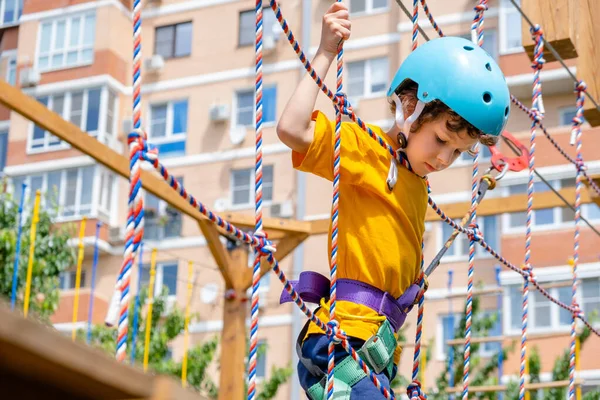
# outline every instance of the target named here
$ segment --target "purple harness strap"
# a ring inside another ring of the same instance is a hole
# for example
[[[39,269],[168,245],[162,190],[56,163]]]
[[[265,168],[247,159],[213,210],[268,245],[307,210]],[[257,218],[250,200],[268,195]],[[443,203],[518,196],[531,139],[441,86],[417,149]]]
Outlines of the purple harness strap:
[[[379,314],[385,316],[392,326],[395,332],[402,326],[415,301],[420,289],[418,285],[413,284],[397,299],[393,298],[390,294],[363,282],[347,279],[337,279],[337,300],[348,301],[369,307]],[[306,271],[301,273],[298,281],[290,281],[300,297],[306,302],[319,304],[320,299],[324,298],[328,302],[330,293],[330,280],[317,272]],[[280,297],[280,304],[293,301],[291,297],[284,289]]]

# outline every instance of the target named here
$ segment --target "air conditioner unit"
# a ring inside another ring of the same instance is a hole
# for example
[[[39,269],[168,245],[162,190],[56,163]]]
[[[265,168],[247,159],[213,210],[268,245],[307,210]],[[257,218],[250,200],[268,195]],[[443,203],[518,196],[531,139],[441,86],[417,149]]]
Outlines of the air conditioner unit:
[[[126,136],[133,131],[133,123],[132,118],[128,117],[122,119],[122,131],[125,136]]]
[[[288,200],[281,203],[276,203],[271,205],[269,209],[271,217],[276,218],[291,218],[294,213],[292,201]]]
[[[229,106],[226,104],[215,104],[210,107],[209,112],[209,116],[211,121],[225,121],[229,119],[230,117],[230,113]]]
[[[165,61],[164,63],[164,58],[160,55],[154,55],[149,58],[145,60],[145,67],[148,72],[160,72],[164,67]]]
[[[113,244],[118,243],[124,240],[124,235],[123,228],[119,226],[115,226],[117,227],[109,227],[108,232],[108,239],[109,243]]]
[[[20,83],[21,87],[29,87],[36,86],[40,81],[41,77],[38,71],[31,67],[27,67],[22,70],[20,74]]]
[[[215,202],[213,206],[215,212],[222,212],[227,210],[231,207],[231,203],[229,199],[230,198],[220,198],[215,201]]]
[[[267,35],[263,36],[263,51],[268,52],[275,50],[277,42],[276,39],[275,35]]]

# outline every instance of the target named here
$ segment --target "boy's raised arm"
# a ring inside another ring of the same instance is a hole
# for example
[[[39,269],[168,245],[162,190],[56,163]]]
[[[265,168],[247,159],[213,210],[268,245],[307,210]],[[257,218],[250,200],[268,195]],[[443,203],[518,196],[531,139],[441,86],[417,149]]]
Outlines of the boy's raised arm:
[[[311,119],[317,96],[320,90],[310,75],[306,73],[298,85],[284,109],[277,126],[277,133],[280,140],[294,151],[303,154],[307,152],[313,137],[313,123]],[[350,25],[348,7],[342,2],[335,2],[323,16],[322,31],[320,45],[314,58],[311,63],[316,74],[323,80],[336,57],[338,44],[342,40],[347,40],[350,35]]]

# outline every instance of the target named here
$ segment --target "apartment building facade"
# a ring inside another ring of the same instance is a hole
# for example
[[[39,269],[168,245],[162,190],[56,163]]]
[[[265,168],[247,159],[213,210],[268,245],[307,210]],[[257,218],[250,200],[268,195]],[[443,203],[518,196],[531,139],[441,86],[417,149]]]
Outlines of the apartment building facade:
[[[200,201],[214,211],[254,212],[254,2],[233,0],[154,0],[145,2],[142,14],[142,122],[165,167]],[[132,118],[132,23],[129,0],[0,0],[0,76],[117,152],[126,155],[126,138]],[[94,297],[94,322],[102,323],[122,260],[128,182],[16,113],[0,107],[0,168],[16,189],[25,181],[31,194],[40,188],[45,194],[42,206],[59,205],[57,221],[79,223],[84,216],[88,218],[78,325],[87,320],[95,225],[101,221],[98,265]],[[330,216],[331,183],[310,175],[299,175],[291,166],[289,150],[276,138],[276,121],[304,70],[280,29],[270,8],[264,10],[263,149],[264,153],[263,200],[265,216],[313,220]],[[150,249],[156,248],[158,256],[156,288],[167,287],[170,301],[182,308],[186,303],[187,260],[196,263],[192,309],[201,316],[190,328],[192,345],[220,333],[225,286],[195,221],[183,216],[155,197],[145,193],[146,223],[141,284],[148,284]],[[388,127],[393,123],[384,93],[397,67],[410,51],[412,23],[392,0],[351,0],[352,37],[345,45],[345,90],[362,120]],[[447,299],[449,270],[453,272],[452,293],[466,293],[468,241],[459,237],[431,278],[424,324],[424,339],[431,349],[425,376],[429,388],[446,365],[449,340],[466,298]],[[530,63],[521,45],[521,17],[508,0],[491,1],[486,15],[484,48],[494,56],[507,77],[511,92],[526,104],[530,104],[532,77]],[[535,211],[531,258],[541,282],[568,282],[571,278],[567,260],[572,254],[574,226],[572,211],[563,207]],[[282,287],[271,273],[261,280],[260,339],[268,348],[257,369],[259,381],[269,376],[272,367],[292,363],[294,333],[303,322],[293,306],[277,304]],[[487,287],[502,286],[501,296],[482,299],[483,312],[501,312],[489,336],[504,335],[503,346],[519,340],[521,315],[520,277],[505,268],[496,279],[496,261],[478,249],[475,280]],[[529,344],[538,347],[542,356],[542,379],[547,379],[555,358],[569,346],[570,316],[542,296],[530,295],[529,329],[534,335]],[[575,153],[568,143],[575,102],[571,77],[556,63],[549,63],[542,72],[546,128],[571,155]],[[488,243],[516,265],[523,263],[525,244],[524,213],[505,214],[498,210],[498,214],[478,219]],[[330,2],[282,0],[283,15],[307,54],[313,55],[319,43],[321,19]],[[580,303],[586,315],[600,310],[600,264],[597,257],[598,237],[585,225],[580,236]],[[432,197],[441,205],[470,199],[472,161],[465,155],[446,171],[431,177]],[[538,131],[535,166],[555,190],[574,186],[575,170]],[[431,0],[429,6],[445,34],[469,37],[475,1],[450,2]],[[328,273],[327,235],[310,237],[295,254],[284,260],[281,267],[292,277],[302,269]],[[75,280],[73,269],[61,276],[61,302],[53,321],[58,329],[70,331]],[[430,261],[452,231],[442,222],[428,222],[425,238],[425,260]],[[525,192],[527,171],[507,174],[487,197],[502,197]],[[600,172],[598,129],[584,126],[584,156],[591,174]],[[585,352],[580,363],[586,391],[600,385],[600,364]],[[507,129],[527,146],[530,123],[525,113],[514,107]],[[518,375],[518,345],[504,363],[504,381]],[[592,204],[584,206],[583,214],[594,226],[600,226],[600,210]],[[303,398],[292,381],[281,388],[278,399]],[[405,347],[400,372],[410,377],[413,348]],[[570,287],[556,287],[550,293],[569,305]],[[333,108],[326,96],[320,96],[316,106],[332,118]],[[172,358],[181,358],[184,344],[180,337],[172,344]],[[492,356],[500,344],[489,343],[479,352],[482,357]],[[489,166],[489,150],[482,150],[480,171]],[[600,338],[590,338],[585,349],[600,349]],[[436,34],[424,17],[420,21],[431,38]],[[408,341],[413,340],[414,315],[409,318]],[[335,73],[331,71],[324,82],[335,88]],[[543,182],[535,182],[536,193],[549,190]],[[138,287],[137,268],[133,274],[133,287]],[[574,61],[566,62],[576,72]]]

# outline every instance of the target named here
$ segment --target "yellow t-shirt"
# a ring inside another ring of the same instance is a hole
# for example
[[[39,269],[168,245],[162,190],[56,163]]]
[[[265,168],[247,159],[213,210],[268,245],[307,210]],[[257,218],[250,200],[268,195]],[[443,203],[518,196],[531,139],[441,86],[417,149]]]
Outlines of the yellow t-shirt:
[[[422,242],[428,195],[426,181],[403,167],[398,167],[398,179],[393,192],[389,191],[386,181],[392,158],[391,154],[352,121],[341,125],[340,186],[338,233],[337,277],[361,281],[388,292],[397,299],[416,279],[420,270]],[[292,152],[293,168],[310,173],[333,181],[333,153],[335,133],[335,121],[329,121],[322,112],[315,111],[312,116],[315,123],[314,136],[306,154]],[[345,301],[336,301],[336,318],[347,335],[365,340],[376,334],[382,320],[375,311],[365,306]],[[330,321],[328,307],[322,307],[316,315],[324,322]],[[369,125],[373,132],[389,142],[387,135],[378,127]],[[324,332],[312,322],[306,334]]]

